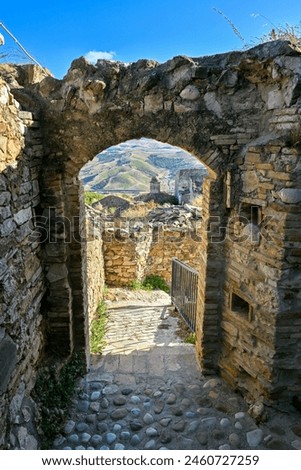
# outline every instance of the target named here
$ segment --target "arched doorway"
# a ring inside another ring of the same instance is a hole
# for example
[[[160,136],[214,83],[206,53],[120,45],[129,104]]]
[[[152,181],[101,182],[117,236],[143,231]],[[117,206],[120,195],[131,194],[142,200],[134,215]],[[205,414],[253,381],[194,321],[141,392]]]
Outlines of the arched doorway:
[[[288,122],[292,122],[289,113],[294,113],[295,95],[290,91],[284,99],[288,84],[283,82],[279,92],[279,75],[270,75],[271,82],[266,79],[266,60],[277,60],[274,52],[267,58],[265,49],[259,47],[250,52],[196,59],[177,57],[162,65],[148,60],[128,65],[103,61],[94,66],[81,59],[75,61],[63,82],[50,81],[40,87],[41,95],[47,95],[46,105],[42,112],[47,147],[43,177],[44,198],[43,207],[55,209],[49,214],[50,229],[57,238],[56,257],[46,253],[45,262],[49,284],[48,323],[50,342],[61,355],[67,355],[74,349],[84,350],[86,346],[86,328],[83,310],[82,259],[80,237],[79,185],[78,174],[83,165],[104,149],[128,140],[144,137],[175,145],[190,152],[207,166],[209,174],[205,187],[204,210],[202,222],[202,281],[199,289],[198,326],[197,332],[198,356],[203,370],[209,372],[217,368],[219,364],[230,382],[239,388],[242,377],[245,391],[255,384],[252,394],[270,393],[275,372],[274,360],[276,343],[280,345],[275,329],[275,314],[282,309],[277,290],[277,277],[282,278],[281,251],[276,254],[281,260],[276,267],[274,284],[264,289],[265,299],[262,305],[256,304],[256,297],[260,294],[256,276],[260,272],[260,290],[266,284],[266,275],[275,255],[256,257],[252,246],[244,247],[231,237],[224,243],[228,228],[228,218],[232,215],[250,213],[250,205],[258,206],[258,222],[260,213],[277,213],[272,186],[281,191],[286,182],[297,185],[294,173],[278,175],[277,164],[273,159],[275,154],[280,155],[288,141],[275,141],[270,129],[279,137],[288,106]],[[252,334],[254,326],[247,306],[255,304],[258,314],[255,319],[257,335]],[[270,328],[267,353],[260,331],[267,323]],[[242,340],[237,348],[232,336],[238,334],[234,324],[240,322],[239,336]],[[65,224],[60,233],[56,221],[61,218]],[[223,362],[218,360],[221,341],[223,344]],[[251,355],[254,361],[254,371],[247,367]],[[253,74],[254,65],[258,65],[260,73]],[[270,306],[267,314],[264,310],[266,303]],[[261,368],[262,361],[267,362],[267,367]],[[289,379],[294,383],[294,377],[292,372]],[[266,245],[262,244],[260,250],[264,251]],[[274,230],[271,223],[267,230]],[[269,322],[263,321],[266,314]]]
[[[48,273],[65,272],[66,278],[63,283],[59,280],[60,285],[54,282],[54,290],[50,287],[49,295],[52,299],[54,308],[56,308],[55,298],[58,297],[60,302],[60,310],[57,316],[53,318],[53,331],[50,321],[48,326],[50,330],[49,343],[51,348],[52,339],[56,352],[62,344],[62,353],[68,355],[73,349],[86,351],[87,361],[89,356],[88,339],[88,321],[83,307],[86,303],[82,275],[85,262],[82,251],[80,230],[80,197],[81,191],[78,175],[82,165],[80,161],[76,172],[76,165],[70,161],[66,166],[67,170],[62,179],[61,185],[63,200],[63,223],[68,239],[68,244],[64,240],[61,249],[65,252],[66,264],[59,266],[57,262],[48,266]],[[223,263],[222,246],[217,243],[208,245],[208,238],[214,238],[218,241],[222,236],[219,225],[211,222],[222,220],[225,216],[224,180],[222,176],[219,176],[208,166],[208,175],[203,184],[203,216],[201,225],[198,233],[199,239],[200,267],[199,265],[200,278],[198,306],[197,337],[197,348],[199,359],[204,371],[216,370],[218,361],[219,350],[216,346],[218,342],[220,310],[222,306]],[[56,208],[52,216],[59,221],[61,215]],[[64,303],[61,298],[66,295],[65,304],[66,308],[64,314],[61,310]],[[57,229],[59,224],[55,222],[49,225]],[[211,267],[208,261],[208,247],[210,251]],[[208,306],[210,314],[203,314]],[[210,328],[206,327],[205,322],[211,324]],[[207,341],[206,336],[207,330],[210,335]],[[215,281],[219,274],[219,283]],[[200,161],[206,163],[204,157]],[[210,272],[208,279],[208,269]],[[212,324],[215,329],[214,334]]]
[[[110,287],[128,287],[133,284],[141,283],[146,276],[158,276],[171,286],[172,261],[175,257],[199,271],[202,261],[200,230],[204,179],[208,177],[208,170],[195,157],[179,148],[150,139],[137,139],[114,146],[99,154],[90,162],[83,167],[79,175],[84,187],[85,205],[81,203],[81,209],[85,208],[85,214],[81,215],[81,221],[86,220],[82,229],[83,284],[84,288],[84,313],[91,325],[100,301],[104,284]]]

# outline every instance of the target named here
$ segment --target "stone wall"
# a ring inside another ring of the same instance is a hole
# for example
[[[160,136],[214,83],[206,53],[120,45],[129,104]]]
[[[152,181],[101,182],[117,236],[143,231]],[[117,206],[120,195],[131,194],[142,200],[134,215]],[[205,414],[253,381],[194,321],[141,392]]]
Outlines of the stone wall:
[[[39,235],[35,228],[39,211],[39,173],[43,148],[39,124],[30,112],[22,111],[19,104],[14,99],[7,85],[0,78],[0,169],[0,234],[1,238],[0,285],[1,308],[0,315],[0,419],[1,425],[0,448],[37,448],[37,438],[28,432],[28,428],[34,428],[35,405],[29,396],[35,381],[35,372],[43,345],[43,318],[40,312],[41,304],[45,292],[44,275],[41,264],[41,248]]]
[[[300,337],[301,333],[300,304],[300,117],[301,95],[300,53],[288,42],[275,41],[249,50],[198,58],[176,57],[163,64],[143,59],[131,65],[107,61],[90,64],[83,58],[75,60],[64,80],[42,76],[34,66],[1,66],[0,120],[0,197],[1,237],[0,294],[2,307],[0,328],[1,446],[23,447],[28,443],[35,447],[34,436],[28,436],[24,423],[26,413],[20,412],[34,383],[36,365],[43,347],[41,306],[42,300],[48,346],[61,358],[66,358],[75,350],[88,352],[88,297],[93,311],[102,280],[98,270],[94,285],[83,280],[90,248],[84,248],[81,235],[79,170],[95,155],[110,146],[135,138],[145,137],[175,145],[189,151],[208,167],[208,175],[203,190],[203,209],[196,255],[200,274],[197,317],[197,353],[201,367],[206,374],[219,370],[232,386],[247,394],[287,400],[301,393]],[[145,237],[134,241],[127,235],[127,266],[142,276],[144,263],[152,249],[172,250],[176,243],[168,245],[165,236],[153,247],[146,231]],[[42,251],[38,238],[32,234],[35,214],[44,219]],[[146,246],[145,251],[136,258],[136,246]],[[10,443],[4,439],[8,431],[12,431]],[[112,254],[121,242],[114,239]],[[254,218],[252,225],[245,222],[252,213]],[[122,226],[117,236],[124,238]],[[99,258],[91,272],[96,273]],[[25,108],[20,110],[15,99]],[[26,408],[35,406],[27,401]],[[256,239],[250,243],[250,234]]]
[[[196,216],[197,208],[170,206],[163,208],[158,208],[151,211],[148,216],[134,219],[120,218],[112,219],[110,224],[105,223],[103,237],[105,280],[108,286],[129,286],[131,282],[137,280],[142,281],[145,276],[152,274],[162,276],[169,284],[171,280],[172,257],[175,257],[197,269],[200,261],[198,232],[200,224],[200,216]]]
[[[91,323],[97,311],[98,306],[103,297],[103,292],[105,279],[104,270],[103,246],[102,235],[102,228],[99,217],[99,212],[93,209],[92,207],[85,205],[83,191],[82,189],[81,206],[81,216],[82,238],[83,241],[82,246],[83,270],[82,274],[84,287],[84,304],[85,316],[88,320],[88,326],[90,331]]]
[[[246,308],[247,300],[241,296],[241,287],[235,294],[227,292],[235,280],[231,278],[234,248],[224,238],[232,211],[239,210],[241,198],[246,198],[257,206],[258,195],[247,188],[257,178],[251,170],[246,182],[242,174],[246,148],[273,142],[277,138],[288,138],[293,129],[298,135],[300,122],[294,108],[300,107],[300,53],[288,42],[275,41],[249,50],[199,58],[177,57],[163,64],[145,60],[126,66],[120,63],[100,61],[95,65],[89,64],[82,58],[75,61],[63,81],[48,78],[28,90],[40,103],[44,129],[49,148],[47,166],[60,166],[60,174],[63,190],[55,205],[70,219],[78,216],[78,173],[84,164],[105,148],[133,138],[146,137],[169,143],[189,151],[207,166],[209,176],[203,196],[203,212],[199,250],[200,268],[197,337],[197,352],[201,367],[207,373],[226,367],[223,355],[229,356],[231,373],[224,374],[233,385],[244,390],[239,384],[246,372],[236,363],[237,355],[229,353],[224,320],[229,302],[236,308]],[[54,337],[61,338],[59,350],[64,350],[69,342],[69,349],[85,347],[82,281],[79,276],[83,261],[78,244],[74,241],[68,247],[65,264],[67,285],[65,311],[51,318],[49,325]],[[266,353],[267,383],[260,378],[253,377],[254,387],[249,389],[256,396],[256,386],[268,396],[282,381],[275,362],[277,355],[270,361],[270,350],[262,347],[260,354],[263,361]],[[128,242],[128,267],[135,269],[136,258]],[[256,262],[251,257],[245,261],[245,276],[251,274]],[[297,366],[299,356],[298,345],[289,346],[296,356],[292,361]],[[281,344],[280,326],[274,334],[275,344]],[[282,258],[281,280],[287,275],[285,267],[286,259]],[[263,269],[269,270],[269,261],[262,258]],[[273,303],[273,296],[266,282],[266,291]],[[289,228],[285,227],[282,236],[290,236]],[[286,283],[285,296],[291,296],[290,289]],[[269,322],[273,324],[275,317],[270,311]],[[72,336],[67,326],[67,318],[72,326]],[[301,389],[296,378],[295,390]],[[77,234],[77,227],[73,226],[72,233]],[[280,312],[278,304],[274,311]],[[293,148],[292,142],[286,147]]]
[[[300,248],[301,236],[300,231],[301,195],[300,172],[300,142],[294,147],[286,146],[291,142],[279,140],[256,146],[248,146],[243,157],[243,163],[240,168],[242,188],[239,198],[235,195],[226,237],[226,275],[224,305],[221,325],[223,342],[221,365],[222,375],[245,395],[257,396],[266,395],[279,399],[283,394],[294,393],[299,389],[301,382],[300,360],[301,356],[300,340],[301,334],[301,323],[299,314],[300,300],[297,287],[300,280]],[[296,109],[294,116],[301,112]]]

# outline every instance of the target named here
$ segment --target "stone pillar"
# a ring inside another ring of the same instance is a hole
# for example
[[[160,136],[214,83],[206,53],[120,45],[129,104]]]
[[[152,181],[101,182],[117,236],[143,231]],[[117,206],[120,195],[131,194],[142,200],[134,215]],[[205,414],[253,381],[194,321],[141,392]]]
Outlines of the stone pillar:
[[[220,352],[220,336],[219,338],[222,301],[222,288],[224,280],[224,252],[223,234],[220,229],[223,224],[223,193],[221,181],[216,182],[208,179],[204,179],[203,190],[202,225],[198,234],[200,241],[199,249],[200,251],[200,265],[198,269],[199,275],[199,286],[197,312],[196,345],[196,353],[203,373],[213,374],[217,371]]]
[[[42,219],[47,237],[43,245],[43,253],[47,284],[47,288],[46,311],[48,320],[47,323],[47,339],[48,351],[59,355],[63,357],[67,357],[73,352],[72,325],[72,293],[70,284],[67,259],[68,251],[68,246],[70,239],[70,222],[65,213],[65,206],[64,202],[62,177],[55,168],[50,168],[43,174],[42,185],[42,206],[43,208]]]

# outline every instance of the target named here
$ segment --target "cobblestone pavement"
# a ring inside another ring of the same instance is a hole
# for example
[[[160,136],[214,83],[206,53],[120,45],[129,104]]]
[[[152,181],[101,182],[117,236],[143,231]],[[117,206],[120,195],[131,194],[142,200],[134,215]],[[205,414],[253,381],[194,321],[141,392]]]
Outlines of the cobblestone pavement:
[[[257,425],[248,412],[248,406],[242,398],[236,394],[218,377],[203,377],[197,365],[193,345],[184,343],[177,334],[178,320],[171,312],[169,295],[162,293],[141,294],[132,299],[109,303],[109,319],[107,333],[107,344],[102,356],[93,356],[90,372],[80,381],[67,422],[54,443],[54,449],[100,450],[111,449],[221,449],[301,449],[301,421],[298,413],[267,410],[267,422]]]

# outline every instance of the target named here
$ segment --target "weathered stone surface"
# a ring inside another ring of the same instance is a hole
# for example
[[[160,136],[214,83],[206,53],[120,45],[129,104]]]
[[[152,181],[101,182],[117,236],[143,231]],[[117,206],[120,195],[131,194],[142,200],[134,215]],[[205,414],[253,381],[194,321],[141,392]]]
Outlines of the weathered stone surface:
[[[283,188],[278,193],[281,200],[283,202],[287,204],[297,204],[301,202],[301,189],[287,188]]]
[[[288,445],[284,440],[275,438],[273,438],[269,440],[266,445],[267,448],[273,450],[283,450],[288,449]],[[296,448],[297,449],[301,450],[301,447],[298,447],[300,448],[294,446],[294,442],[292,442],[292,446]],[[301,443],[301,440],[299,440],[299,443]]]
[[[263,436],[263,431],[260,429],[256,429],[252,431],[249,431],[246,436],[247,437],[247,441],[250,447],[256,447],[261,443]]]
[[[189,236],[198,243],[191,248],[191,240],[187,246],[199,260],[199,284],[197,352],[203,370],[210,371],[218,368],[232,386],[251,397],[265,396],[275,399],[300,394],[300,362],[298,358],[300,327],[299,290],[300,238],[298,136],[300,132],[299,87],[300,81],[299,52],[287,42],[276,41],[246,51],[201,58],[176,57],[165,64],[143,61],[129,65],[101,61],[95,66],[82,59],[75,61],[64,80],[44,79],[34,66],[1,65],[0,94],[0,120],[1,222],[0,226],[2,267],[7,266],[1,279],[2,322],[17,348],[13,355],[14,367],[3,380],[6,390],[0,417],[5,435],[10,417],[7,411],[22,377],[29,395],[44,342],[44,330],[49,332],[48,342],[62,358],[69,356],[73,348],[83,350],[85,346],[85,313],[97,306],[104,275],[93,268],[88,276],[88,261],[96,249],[100,265],[102,257],[98,241],[82,249],[80,240],[78,171],[98,152],[117,143],[146,135],[188,149],[209,167],[209,180],[203,183],[201,232],[192,231]],[[260,241],[255,249],[241,238],[245,228],[245,216],[250,214],[250,206],[256,206],[257,219],[254,223],[260,231]],[[46,228],[41,228],[42,245],[32,238],[30,215],[41,208],[47,213]],[[62,256],[50,257],[45,245],[48,241],[63,245]],[[124,265],[134,276],[137,262],[133,251]],[[34,258],[40,266],[34,274],[27,267]],[[36,116],[41,116],[44,134],[40,133]],[[176,241],[172,241],[174,255],[179,257],[183,252],[177,252]],[[158,261],[160,249],[156,247],[151,256]],[[47,324],[42,326],[41,306],[43,297],[44,319]],[[176,230],[167,237],[175,239],[180,232]],[[122,240],[129,231],[120,232]],[[12,440],[18,445],[17,433]],[[42,183],[40,192],[36,181]]]
[[[35,437],[29,434],[27,429],[24,427],[20,427],[18,431],[18,437],[20,448],[20,449],[25,450],[37,450],[38,446],[38,443]]]
[[[0,343],[0,393],[5,392],[10,379],[11,375],[15,368],[17,360],[17,346],[7,334],[2,339]]]
[[[73,420],[69,420],[65,425],[64,428],[64,432],[67,434],[69,434],[74,430],[75,426],[75,422]]]
[[[113,399],[113,403],[118,406],[121,406],[125,404],[127,400],[126,399],[124,396],[118,396]]]
[[[135,420],[130,421],[130,426],[133,432],[134,431],[138,431],[143,428],[143,422],[142,424],[139,420],[135,419]]]
[[[64,264],[60,264],[56,263],[58,264],[53,264],[47,273],[46,277],[50,283],[54,283],[58,281],[60,281],[66,278],[68,274],[68,272],[66,267]]]
[[[172,439],[170,430],[168,429],[163,429],[163,430],[160,434],[160,442],[164,443],[165,444],[170,443]]]
[[[103,390],[103,394],[106,395],[110,395],[114,394],[119,391],[119,387],[117,385],[113,384],[111,385],[106,385]]]
[[[115,409],[111,414],[111,418],[115,420],[123,419],[128,413],[128,410],[125,408]]]
[[[197,87],[192,85],[189,85],[183,89],[180,94],[181,98],[185,100],[195,100],[199,98],[200,97],[200,93]]]

